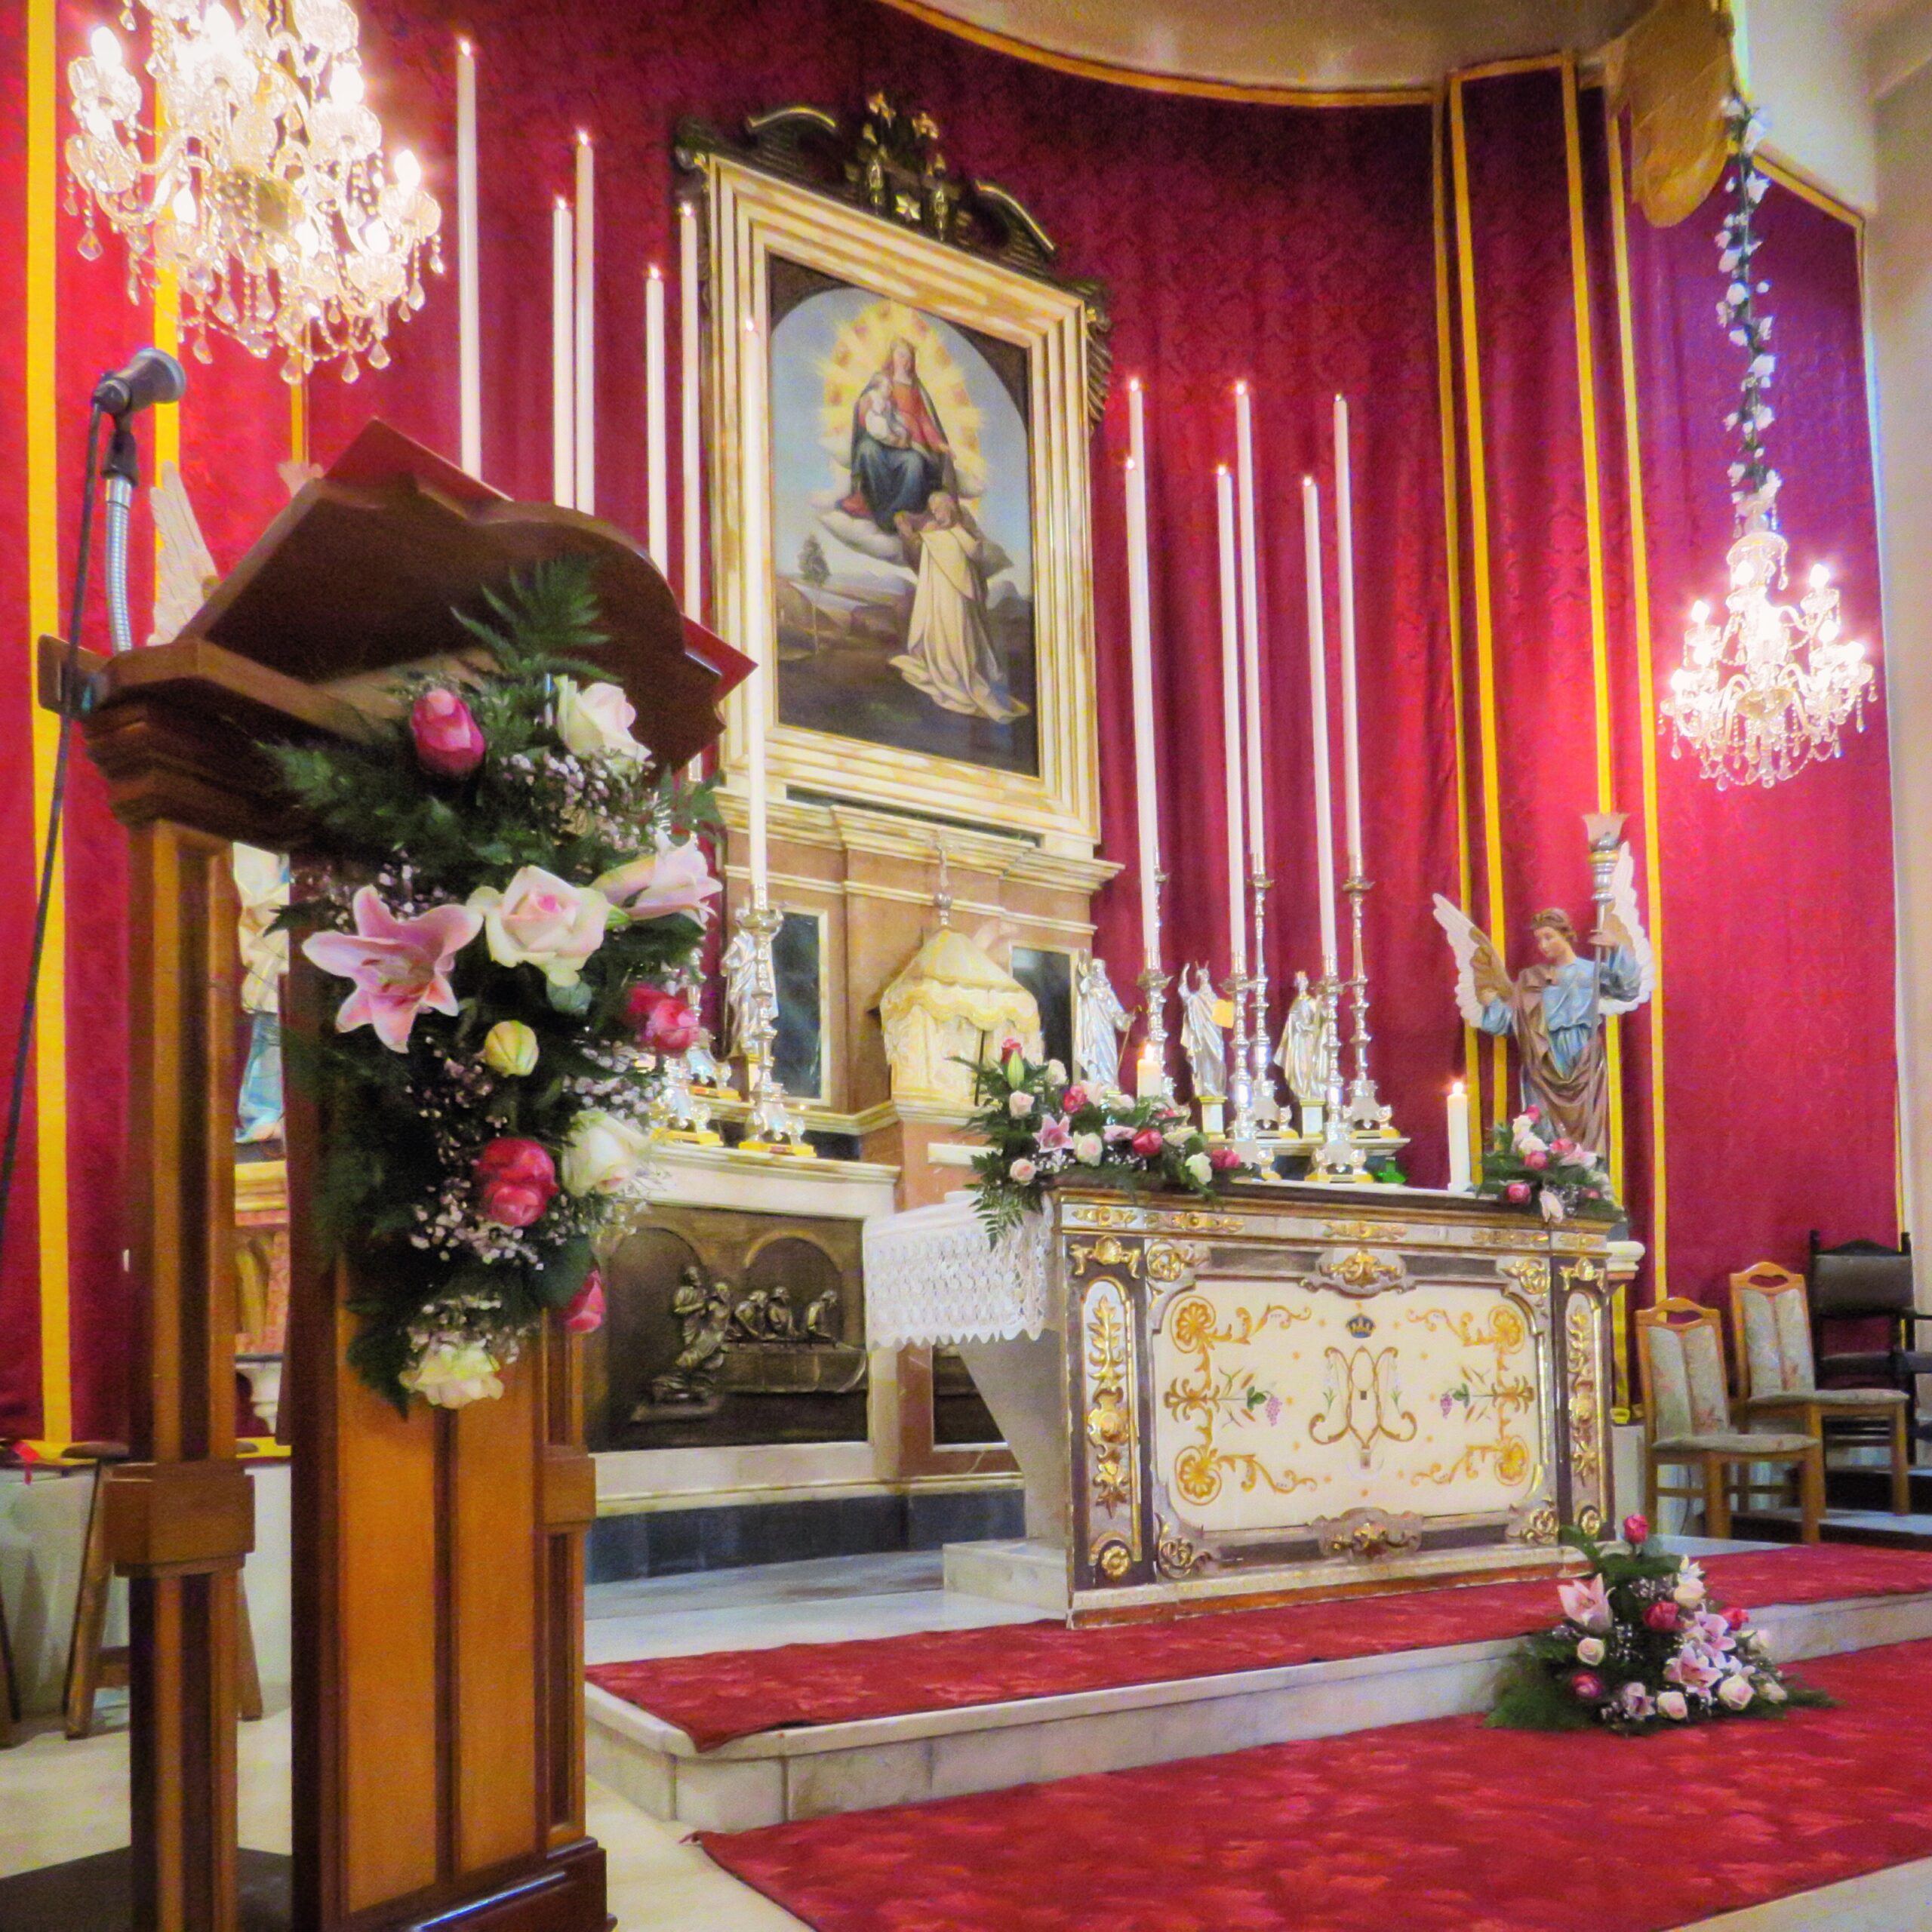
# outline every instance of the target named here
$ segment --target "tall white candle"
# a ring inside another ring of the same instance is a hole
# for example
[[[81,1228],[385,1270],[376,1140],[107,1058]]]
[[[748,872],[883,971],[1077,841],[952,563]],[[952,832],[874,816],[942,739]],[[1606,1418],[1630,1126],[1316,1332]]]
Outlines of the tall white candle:
[[[1226,464],[1217,466],[1216,478],[1222,645],[1223,723],[1231,973],[1238,979],[1247,972],[1243,857],[1241,626],[1238,611],[1233,479]]]
[[[1131,457],[1125,466],[1131,681],[1143,949],[1146,971],[1161,971],[1159,940],[1158,770],[1155,750],[1145,471]]]
[[[1235,384],[1241,615],[1243,639],[1249,869],[1257,876],[1266,876],[1265,781],[1262,764],[1260,654],[1255,471],[1251,395],[1246,382]]]
[[[595,509],[595,183],[594,150],[588,133],[580,131],[577,137],[576,175],[575,344],[574,358],[575,404],[575,507],[587,513]]]
[[[765,709],[774,661],[767,634],[768,604],[764,577],[766,512],[765,386],[768,379],[762,347],[755,322],[747,318],[743,357],[743,448],[746,479],[743,515],[743,589],[745,615],[743,649],[760,671],[743,688],[746,728],[749,860],[754,903],[762,906],[768,900]]]
[[[553,210],[553,316],[552,341],[553,496],[557,504],[568,508],[574,503],[576,477],[574,448],[575,411],[573,246],[570,209],[564,197],[557,197]]]
[[[1470,1131],[1470,1102],[1463,1081],[1454,1082],[1448,1094],[1446,1110],[1449,1191],[1466,1194],[1472,1190],[1472,1153]]]
[[[681,399],[681,475],[684,607],[688,616],[703,620],[703,476],[700,435],[700,301],[697,217],[694,206],[688,200],[680,204]]]
[[[473,45],[466,38],[457,42],[457,269],[459,312],[460,454],[462,469],[472,475],[481,475],[481,434],[477,146],[476,68]]]
[[[1302,485],[1307,586],[1311,714],[1320,924],[1323,972],[1331,978],[1338,974],[1333,821],[1318,489],[1312,478],[1304,477]]]
[[[654,263],[648,268],[646,285],[646,424],[648,505],[648,547],[654,564],[668,576],[669,562],[665,289],[660,269]]]
[[[1364,878],[1361,817],[1350,427],[1347,398],[1338,394],[1334,404],[1337,503],[1338,590],[1341,655],[1341,686],[1343,734],[1345,827],[1349,877]]]

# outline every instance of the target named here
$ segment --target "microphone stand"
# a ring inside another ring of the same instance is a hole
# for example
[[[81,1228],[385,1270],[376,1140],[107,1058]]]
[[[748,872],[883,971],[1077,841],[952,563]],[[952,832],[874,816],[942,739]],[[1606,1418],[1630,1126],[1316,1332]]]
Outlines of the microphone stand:
[[[112,649],[118,654],[133,649],[134,642],[128,598],[128,537],[131,513],[140,479],[138,445],[126,415],[116,416],[103,474],[106,477],[105,561]]]

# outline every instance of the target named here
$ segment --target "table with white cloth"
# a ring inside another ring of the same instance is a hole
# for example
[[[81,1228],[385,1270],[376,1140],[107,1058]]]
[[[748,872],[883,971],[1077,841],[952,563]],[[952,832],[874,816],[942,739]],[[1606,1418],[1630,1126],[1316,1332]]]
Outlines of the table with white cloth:
[[[1065,1607],[1075,1620],[1180,1609],[1207,1601],[1537,1574],[1561,1564],[1560,1526],[1598,1529],[1613,1515],[1607,1435],[1613,1371],[1613,1244],[1601,1223],[1548,1226],[1493,1203],[1431,1190],[1289,1183],[1241,1185],[1214,1198],[1064,1187],[995,1245],[967,1195],[868,1223],[866,1250],[869,1338],[873,1347],[958,1346],[1021,1466],[1026,1491],[1026,1545],[952,1546],[948,1583]]]

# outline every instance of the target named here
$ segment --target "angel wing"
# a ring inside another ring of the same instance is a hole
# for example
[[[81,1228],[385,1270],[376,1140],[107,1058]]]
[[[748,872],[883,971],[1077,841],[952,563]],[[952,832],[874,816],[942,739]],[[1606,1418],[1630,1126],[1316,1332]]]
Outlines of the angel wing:
[[[1471,1026],[1480,1025],[1485,1003],[1478,989],[1478,976],[1506,989],[1512,983],[1503,963],[1489,938],[1454,903],[1439,893],[1434,897],[1434,915],[1447,936],[1457,960],[1456,996],[1458,1008],[1466,1022]]]
[[[1637,902],[1634,858],[1627,841],[1620,846],[1611,875],[1607,909],[1610,918],[1620,924],[1629,940],[1629,950],[1638,968],[1638,988],[1634,997],[1626,999],[1601,998],[1600,1008],[1607,1016],[1626,1014],[1649,1000],[1654,989],[1654,959],[1652,943],[1641,921]]]
[[[155,580],[154,628],[146,641],[149,646],[171,641],[201,608],[220,576],[206,545],[177,467],[170,461],[160,466],[159,479],[149,493],[158,543]]]

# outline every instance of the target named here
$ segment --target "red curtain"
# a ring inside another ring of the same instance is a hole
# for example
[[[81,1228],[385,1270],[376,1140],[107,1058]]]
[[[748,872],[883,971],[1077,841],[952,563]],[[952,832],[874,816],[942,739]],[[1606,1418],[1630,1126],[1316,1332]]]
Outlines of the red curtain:
[[[1093,446],[1098,724],[1106,852],[1128,866],[1101,898],[1100,946],[1130,981],[1136,957],[1131,737],[1120,466],[1126,448],[1124,380],[1147,386],[1169,966],[1226,957],[1212,469],[1233,454],[1230,388],[1246,377],[1257,393],[1270,779],[1271,966],[1278,989],[1315,947],[1300,478],[1321,481],[1328,518],[1328,635],[1336,638],[1330,431],[1333,395],[1353,409],[1369,910],[1377,1072],[1407,1132],[1411,1173],[1444,1177],[1442,1097],[1465,1044],[1449,1001],[1449,963],[1429,895],[1475,886],[1471,909],[1491,918],[1466,392],[1464,277],[1475,299],[1488,510],[1498,864],[1512,956],[1532,902],[1588,908],[1577,814],[1596,803],[1598,634],[1609,675],[1612,789],[1632,813],[1647,912],[1662,903],[1672,1285],[1706,1291],[1730,1266],[1793,1258],[1814,1220],[1836,1232],[1890,1232],[1893,1085],[1887,776],[1881,731],[1855,741],[1845,760],[1767,797],[1721,797],[1663,759],[1660,824],[1646,824],[1608,152],[1598,98],[1551,66],[1461,89],[1468,260],[1457,244],[1454,131],[1426,106],[1306,109],[1167,97],[1113,87],[974,48],[870,0],[712,0],[645,8],[362,0],[371,100],[394,143],[414,146],[454,239],[453,35],[475,40],[480,68],[485,476],[513,496],[550,494],[549,214],[580,127],[598,143],[598,512],[633,530],[643,518],[643,281],[650,263],[675,278],[672,137],[697,115],[726,129],[780,102],[814,100],[848,113],[884,88],[935,117],[955,166],[1010,186],[1055,237],[1068,269],[1109,285],[1115,391]],[[70,1276],[76,1429],[117,1426],[128,1295],[121,1272],[123,892],[118,834],[81,774],[67,869]],[[1733,377],[1715,326],[1713,219],[1658,235],[1630,223],[1632,304],[1657,663],[1667,669],[1683,611],[1719,567],[1727,533],[1721,417]],[[1853,623],[1876,643],[1872,525],[1854,237],[1795,195],[1767,204],[1765,260],[1785,352],[1779,432],[1799,561],[1838,567]],[[274,368],[218,344],[182,413],[182,463],[212,549],[230,564],[282,500],[290,400]],[[457,443],[456,313],[453,277],[432,281],[426,309],[393,332],[392,368],[308,385],[307,441],[326,463],[371,414],[454,454]],[[117,245],[83,262],[59,217],[57,404],[64,568],[71,552],[78,408],[92,377],[152,333],[151,313],[125,300]],[[31,840],[27,692],[20,654],[0,672],[0,999],[11,1014],[23,953]],[[38,1433],[35,1179],[30,1161],[0,1262],[0,1435]],[[0,597],[24,635],[26,469],[17,441],[27,399],[0,389]],[[1647,1134],[1651,1016],[1624,1026],[1624,1149],[1632,1207],[1644,1226],[1654,1152]],[[20,264],[26,153],[17,111],[0,114],[0,259]],[[1577,364],[1576,272],[1586,268],[1596,440],[1586,445]],[[18,8],[0,23],[0,109],[20,104]],[[1594,464],[1601,564],[1592,595],[1586,466]],[[18,302],[0,303],[0,346],[21,367]],[[1447,374],[1457,488],[1446,495],[1440,386]],[[57,58],[72,58],[93,21],[63,9]],[[1573,173],[1580,183],[1580,257],[1571,223]]]

